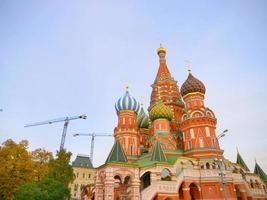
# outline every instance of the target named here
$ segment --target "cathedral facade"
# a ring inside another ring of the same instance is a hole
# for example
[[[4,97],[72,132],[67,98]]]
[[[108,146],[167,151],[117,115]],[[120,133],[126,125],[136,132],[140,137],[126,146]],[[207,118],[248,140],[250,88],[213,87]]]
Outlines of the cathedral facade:
[[[95,194],[95,200],[185,200],[208,199],[213,200],[226,199],[230,200],[237,199],[245,200],[249,199],[254,200],[267,199],[267,176],[256,162],[254,173],[249,170],[238,151],[236,164],[223,157],[223,151],[220,147],[219,140],[220,136],[216,135],[216,125],[217,121],[214,112],[205,105],[205,85],[193,75],[190,71],[186,80],[179,89],[177,82],[172,76],[166,64],[166,48],[160,47],[157,51],[159,58],[159,67],[152,89],[150,104],[148,108],[148,114],[146,114],[145,109],[135,98],[131,96],[127,88],[125,94],[116,102],[115,107],[118,118],[118,123],[114,130],[115,143],[104,165],[98,167],[96,175]]]

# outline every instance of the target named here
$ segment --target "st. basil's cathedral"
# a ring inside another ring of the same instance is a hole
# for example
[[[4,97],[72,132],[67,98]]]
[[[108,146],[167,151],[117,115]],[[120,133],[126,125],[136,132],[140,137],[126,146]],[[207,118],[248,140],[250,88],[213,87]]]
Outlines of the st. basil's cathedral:
[[[214,112],[205,105],[205,85],[193,75],[190,71],[186,80],[179,89],[177,82],[171,75],[166,62],[166,49],[161,46],[157,51],[159,58],[159,67],[152,89],[150,102],[147,115],[144,106],[131,96],[127,87],[125,94],[116,102],[115,107],[118,118],[118,123],[114,130],[114,145],[105,163],[97,169],[95,189],[95,200],[196,200],[200,199],[219,200],[223,199],[234,200],[260,200],[267,199],[267,176],[256,161],[254,172],[250,171],[238,151],[237,160],[234,164],[223,156],[223,151],[220,147],[219,138],[215,131],[217,122]]]

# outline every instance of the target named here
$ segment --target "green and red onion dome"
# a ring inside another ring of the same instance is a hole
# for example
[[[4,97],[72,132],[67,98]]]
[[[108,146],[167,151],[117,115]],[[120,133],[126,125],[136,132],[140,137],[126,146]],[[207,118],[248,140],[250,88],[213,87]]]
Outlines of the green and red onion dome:
[[[139,113],[137,117],[137,127],[140,128],[146,128],[146,130],[149,126],[149,119],[145,112],[144,111],[143,107],[142,107],[140,112]]]
[[[172,110],[161,101],[160,101],[154,106],[153,106],[149,113],[150,119],[153,121],[157,119],[166,119],[170,121],[172,120],[173,115]]]
[[[183,97],[189,94],[194,93],[199,93],[203,95],[205,94],[206,90],[206,89],[203,83],[192,75],[191,72],[190,72],[187,79],[183,84],[181,88],[181,94]]]

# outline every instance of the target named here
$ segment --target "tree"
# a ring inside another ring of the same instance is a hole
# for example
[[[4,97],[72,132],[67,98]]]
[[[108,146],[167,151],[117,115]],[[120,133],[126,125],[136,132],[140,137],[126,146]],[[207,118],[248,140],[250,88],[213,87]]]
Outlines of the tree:
[[[61,182],[67,187],[74,179],[74,175],[72,166],[69,164],[71,157],[72,154],[70,152],[66,152],[66,150],[62,150],[58,152],[57,153],[57,158],[50,161],[48,165],[49,166],[48,177],[51,178],[52,178]]]
[[[16,191],[14,196],[14,200],[65,200],[70,194],[68,188],[61,182],[51,178],[45,177],[39,182],[27,183],[19,187]]]
[[[26,183],[17,188],[17,189],[14,195],[14,200],[43,200],[47,199],[47,198],[46,194],[42,192],[41,188],[39,186],[36,182],[32,182],[30,183]]]
[[[47,151],[44,149],[39,148],[31,152],[32,158],[34,165],[34,173],[35,179],[36,181],[40,181],[46,174],[47,176],[48,170],[48,163],[53,157],[52,158],[52,153]]]
[[[28,146],[28,141],[24,140],[17,144],[13,140],[9,139],[3,143],[3,144],[0,148],[0,199],[11,200],[15,191],[17,187],[25,183],[33,180],[33,163],[30,155],[27,150]]]

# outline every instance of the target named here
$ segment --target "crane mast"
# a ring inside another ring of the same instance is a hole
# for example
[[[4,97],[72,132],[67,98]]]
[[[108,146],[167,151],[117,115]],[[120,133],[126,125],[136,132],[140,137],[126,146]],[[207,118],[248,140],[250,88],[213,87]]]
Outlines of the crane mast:
[[[61,151],[64,148],[66,135],[67,134],[67,130],[69,122],[69,121],[79,119],[85,119],[88,117],[85,115],[79,115],[77,116],[67,117],[54,119],[41,122],[34,123],[28,124],[27,123],[24,127],[40,126],[41,125],[51,124],[55,123],[64,122],[63,130],[61,138],[60,149]]]
[[[90,156],[90,160],[92,164],[93,162],[94,148],[95,138],[96,136],[105,137],[109,137],[114,135],[110,134],[104,134],[88,133],[77,133],[72,135],[75,137],[78,136],[87,136],[91,137],[91,141]]]

